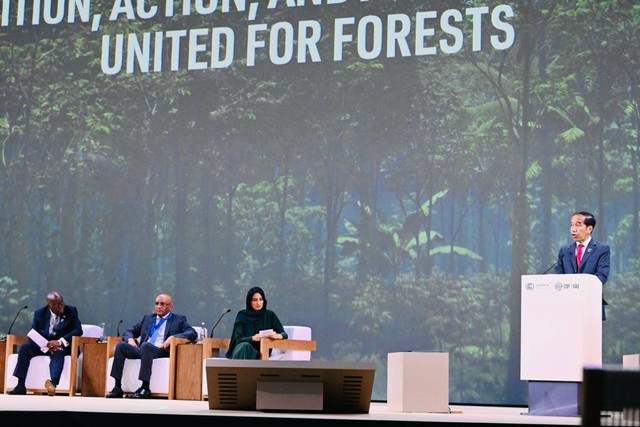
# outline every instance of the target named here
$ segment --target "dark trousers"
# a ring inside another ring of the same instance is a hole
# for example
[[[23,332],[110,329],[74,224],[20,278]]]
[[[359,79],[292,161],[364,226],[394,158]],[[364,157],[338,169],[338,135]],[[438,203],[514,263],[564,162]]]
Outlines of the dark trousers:
[[[18,360],[13,375],[19,379],[19,381],[24,382],[27,376],[28,369],[32,358],[38,356],[46,356],[50,357],[50,365],[49,363],[50,377],[51,381],[56,385],[59,383],[64,365],[64,359],[66,355],[70,355],[71,351],[70,346],[54,352],[48,351],[47,353],[43,353],[38,345],[34,342],[30,340],[19,346],[18,353]]]
[[[169,351],[158,347],[148,342],[144,342],[139,347],[133,346],[125,342],[119,342],[114,349],[114,359],[110,374],[117,382],[121,382],[124,365],[126,359],[141,359],[141,363],[138,378],[139,380],[149,382],[151,377],[153,360],[157,358],[162,358],[169,357]]]

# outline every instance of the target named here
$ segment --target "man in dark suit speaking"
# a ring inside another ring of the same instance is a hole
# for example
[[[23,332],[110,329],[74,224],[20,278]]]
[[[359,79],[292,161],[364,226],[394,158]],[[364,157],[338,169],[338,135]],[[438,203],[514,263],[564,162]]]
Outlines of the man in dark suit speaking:
[[[151,378],[153,359],[168,357],[171,340],[175,338],[185,338],[194,342],[197,338],[197,332],[188,322],[186,316],[172,313],[172,297],[166,294],[159,294],[154,301],[155,314],[145,314],[141,320],[123,333],[123,341],[117,344],[114,351],[114,360],[110,374],[115,380],[115,387],[107,394],[106,398],[118,398],[123,396],[122,385],[122,375],[126,359],[141,359],[140,369],[138,378],[142,381],[141,387],[132,394],[128,395],[129,398],[151,398],[152,394],[149,387]]]
[[[56,291],[50,291],[46,297],[47,305],[35,310],[31,329],[41,336],[42,341],[41,346],[31,339],[20,345],[18,352],[18,360],[13,375],[18,378],[18,383],[14,389],[7,393],[13,395],[23,395],[27,392],[25,383],[29,366],[32,358],[41,355],[48,355],[51,359],[49,364],[50,378],[46,380],[44,386],[50,396],[54,395],[63,370],[65,356],[71,353],[72,336],[81,336],[83,331],[77,308],[70,305],[66,305],[62,296]]]
[[[559,274],[595,274],[604,286],[608,278],[610,267],[610,249],[608,245],[604,243],[596,241],[591,235],[596,223],[596,219],[591,213],[584,211],[580,211],[572,214],[570,224],[570,230],[573,240],[573,242],[560,248],[557,262],[554,269],[554,273]],[[604,308],[607,303],[603,300],[602,320],[606,319]]]

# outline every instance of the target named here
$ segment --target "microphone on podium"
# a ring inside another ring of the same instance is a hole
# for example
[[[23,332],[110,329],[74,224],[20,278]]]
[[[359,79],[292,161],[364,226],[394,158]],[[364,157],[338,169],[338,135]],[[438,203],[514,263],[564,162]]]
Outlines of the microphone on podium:
[[[227,308],[221,315],[217,321],[212,328],[210,334],[210,338],[214,337],[213,336],[213,333],[215,328],[219,323],[223,317],[225,315],[231,311],[231,308]]]
[[[546,274],[550,271],[557,265],[559,260],[556,260],[553,264],[542,273],[541,273],[542,275]]]
[[[28,305],[25,305],[25,306],[19,309],[12,322],[10,326],[6,335],[10,335],[11,333],[12,328],[14,325],[17,318],[21,312],[22,311],[28,308]]]
[[[123,320],[119,320],[119,321],[117,325],[117,337],[120,337],[120,333],[119,329],[121,324],[122,324]]]

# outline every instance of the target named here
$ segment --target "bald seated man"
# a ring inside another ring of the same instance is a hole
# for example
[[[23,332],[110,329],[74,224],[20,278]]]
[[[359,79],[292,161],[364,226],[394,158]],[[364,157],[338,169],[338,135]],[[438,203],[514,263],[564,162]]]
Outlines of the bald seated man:
[[[167,294],[163,293],[156,296],[154,303],[154,313],[144,315],[141,321],[137,323],[123,333],[123,341],[117,344],[114,351],[114,360],[110,374],[115,380],[114,388],[105,396],[109,398],[123,398],[122,381],[122,375],[126,359],[141,359],[140,369],[138,379],[142,381],[142,385],[133,394],[129,394],[127,398],[148,399],[152,397],[150,386],[153,360],[157,358],[164,358],[169,357],[170,343],[175,338],[186,338],[190,341],[196,341],[198,332],[188,323],[186,316],[174,313],[172,297]]]

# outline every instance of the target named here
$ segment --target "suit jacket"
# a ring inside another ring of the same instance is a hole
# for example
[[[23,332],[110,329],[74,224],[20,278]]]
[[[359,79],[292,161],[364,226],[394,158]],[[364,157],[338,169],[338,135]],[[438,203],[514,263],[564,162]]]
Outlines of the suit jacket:
[[[597,276],[604,286],[608,278],[610,266],[610,249],[608,245],[597,241],[592,238],[584,251],[579,269],[577,266],[575,254],[577,245],[573,242],[560,248],[557,262],[554,269],[554,273],[559,274],[592,274]]]
[[[604,286],[608,278],[610,266],[610,248],[608,245],[591,238],[588,246],[584,250],[579,269],[577,266],[576,259],[576,246],[575,242],[570,243],[560,248],[557,262],[554,269],[554,273],[559,274],[595,274]],[[602,298],[602,319],[606,320],[605,306],[609,304]]]
[[[170,316],[166,321],[164,337],[165,341],[170,336],[183,337],[193,341],[197,340],[197,332],[188,322],[186,316],[171,312]],[[147,341],[150,336],[151,330],[156,318],[156,314],[148,314],[143,316],[142,320],[134,325],[123,333],[123,340],[126,342],[130,338],[139,339],[140,343]]]
[[[31,327],[43,336],[49,340],[55,340],[63,338],[70,344],[73,336],[81,336],[83,332],[81,322],[79,318],[77,307],[70,305],[65,305],[64,311],[58,324],[50,336],[49,329],[51,316],[51,312],[48,306],[41,307],[35,310]]]

